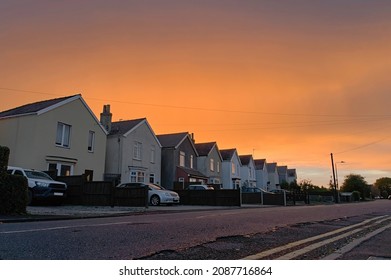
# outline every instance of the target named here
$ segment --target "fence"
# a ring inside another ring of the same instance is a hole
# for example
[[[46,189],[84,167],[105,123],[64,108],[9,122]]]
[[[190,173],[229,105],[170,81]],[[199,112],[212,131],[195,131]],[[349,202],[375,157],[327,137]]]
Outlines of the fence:
[[[216,189],[218,190],[175,190],[179,195],[181,204],[186,205],[196,205],[219,206],[241,206],[240,190],[222,190]]]
[[[328,203],[335,202],[335,197],[333,192],[327,191],[325,192],[310,192],[309,195],[308,200],[309,198],[309,203]]]
[[[175,191],[186,190],[189,186],[190,185],[194,185],[203,184],[199,182],[181,182],[175,181],[173,184],[173,190]],[[207,186],[212,187],[216,190],[223,189],[223,188],[222,184],[214,184],[206,183],[202,185],[209,185]]]
[[[121,206],[144,207],[148,207],[148,189],[143,187],[133,188],[116,188],[114,182],[104,181],[97,181],[87,182],[84,175],[78,176],[61,176],[57,177],[57,180],[67,183],[67,196],[64,202],[65,204],[97,206]]]
[[[272,194],[260,192],[256,193],[242,193],[242,203],[245,204],[252,204],[273,205],[278,205],[285,206],[286,204],[286,200],[283,193],[279,194]]]

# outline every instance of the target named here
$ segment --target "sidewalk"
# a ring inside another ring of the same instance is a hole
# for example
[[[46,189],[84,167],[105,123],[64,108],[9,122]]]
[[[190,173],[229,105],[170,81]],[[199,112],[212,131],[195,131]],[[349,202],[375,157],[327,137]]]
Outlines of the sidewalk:
[[[131,215],[157,213],[172,212],[195,211],[201,211],[223,209],[236,209],[241,207],[201,206],[175,205],[166,206],[162,205],[163,206],[135,207],[123,207],[117,206],[113,207],[107,206],[89,206],[67,205],[63,205],[59,206],[27,206],[27,214],[23,215],[0,215],[0,223],[25,222],[47,220],[72,219],[76,219],[100,217],[107,217]],[[266,207],[260,205],[258,207]]]

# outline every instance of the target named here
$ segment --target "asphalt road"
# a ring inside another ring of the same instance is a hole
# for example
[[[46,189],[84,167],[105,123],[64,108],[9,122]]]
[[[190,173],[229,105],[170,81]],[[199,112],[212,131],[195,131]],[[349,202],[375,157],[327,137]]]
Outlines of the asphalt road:
[[[0,259],[11,260],[68,260],[92,260],[103,259],[107,260],[146,259],[238,259],[295,241],[361,222],[370,218],[391,215],[391,200],[379,200],[365,203],[328,205],[239,209],[146,214],[106,218],[51,221],[0,224]],[[379,247],[386,242],[391,243],[390,231],[386,230],[375,238]],[[317,259],[319,255],[315,256],[305,255],[311,259]],[[358,254],[350,256],[350,259],[358,258]],[[362,259],[373,253],[368,252]]]

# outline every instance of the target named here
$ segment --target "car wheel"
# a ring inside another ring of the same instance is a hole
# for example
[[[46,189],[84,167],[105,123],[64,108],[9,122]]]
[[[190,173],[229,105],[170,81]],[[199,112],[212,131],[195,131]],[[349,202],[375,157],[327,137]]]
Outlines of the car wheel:
[[[151,205],[156,206],[160,204],[160,199],[158,195],[153,195],[150,200]]]

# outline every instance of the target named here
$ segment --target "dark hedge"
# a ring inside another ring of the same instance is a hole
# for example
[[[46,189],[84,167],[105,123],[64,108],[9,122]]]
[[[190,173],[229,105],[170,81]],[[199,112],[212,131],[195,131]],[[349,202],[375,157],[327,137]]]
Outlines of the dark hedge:
[[[7,175],[7,169],[10,151],[8,147],[0,146],[0,214],[25,214],[28,201],[28,183],[26,178],[22,176]]]

